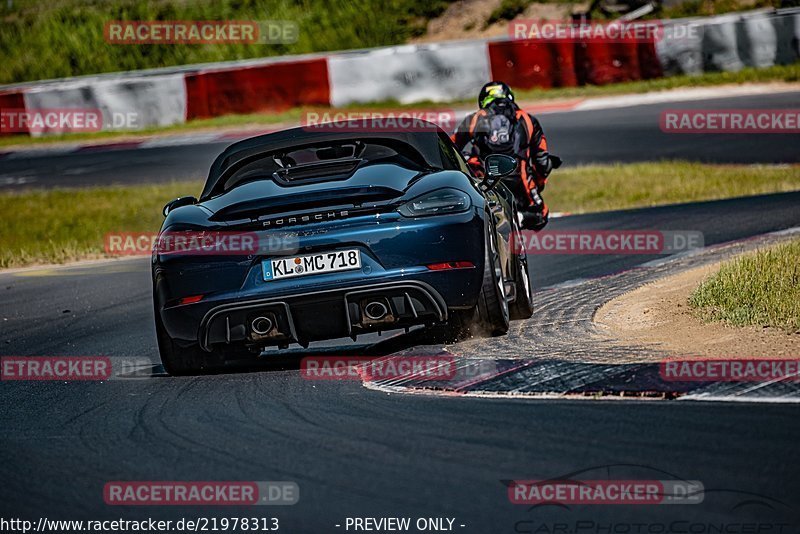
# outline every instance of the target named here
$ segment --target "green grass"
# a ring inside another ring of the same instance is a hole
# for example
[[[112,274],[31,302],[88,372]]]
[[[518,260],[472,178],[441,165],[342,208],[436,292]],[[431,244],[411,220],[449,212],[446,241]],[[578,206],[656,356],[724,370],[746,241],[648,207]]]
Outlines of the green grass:
[[[0,221],[0,267],[4,268],[41,263],[61,263],[79,259],[103,256],[105,235],[110,232],[157,232],[163,219],[161,209],[166,202],[179,196],[199,194],[202,183],[171,183],[160,185],[114,187],[37,191],[0,194],[0,211],[4,214]]]
[[[689,303],[701,317],[707,320],[721,321],[738,326],[753,325],[778,328],[790,332],[800,333],[800,239],[791,242],[744,256],[723,264],[718,272],[702,283],[690,296]]]
[[[510,21],[522,13],[531,2],[528,0],[502,0],[499,6],[494,9],[485,23],[486,28],[487,27],[502,20]]]
[[[104,255],[104,236],[110,232],[157,232],[162,220],[161,209],[167,201],[182,195],[197,195],[202,186],[198,181],[155,185],[128,186],[59,190],[38,190],[0,194],[0,268],[46,263],[58,263]],[[780,191],[800,190],[800,167],[717,166],[679,162],[662,162],[625,165],[600,165],[561,169],[553,173],[544,195],[553,211],[587,212],[722,198]]]
[[[543,89],[520,89],[515,91],[518,101],[536,103],[544,100],[608,96],[643,93],[687,87],[698,87],[730,84],[759,83],[776,81],[785,82],[800,82],[800,62],[790,65],[775,66],[761,69],[747,68],[735,73],[707,73],[696,76],[681,76],[597,86]],[[0,136],[0,148],[19,145],[34,145],[102,139],[109,140],[129,136],[143,136],[164,133],[176,133],[208,129],[241,127],[259,125],[267,126],[285,123],[298,123],[306,111],[334,111],[329,108],[294,108],[283,112],[228,115],[207,119],[200,119],[171,126],[121,132],[101,132],[53,135],[32,138],[24,135]],[[410,104],[401,104],[395,101],[378,102],[369,104],[354,104],[345,108],[349,111],[363,111],[387,109],[412,109],[419,110],[452,106],[474,106],[474,99],[453,101],[448,104],[429,102]]]
[[[703,16],[711,16],[724,13],[744,11],[765,8],[776,8],[795,7],[800,5],[800,0],[750,0],[746,1],[740,0],[690,0],[668,7],[666,7],[653,13],[650,17],[673,18],[677,18]]]
[[[497,22],[504,21],[508,21],[512,20],[523,13],[531,4],[551,4],[555,3],[562,4],[569,4],[575,7],[575,4],[580,4],[579,0],[501,0],[501,2],[490,14],[488,18],[485,22],[484,27],[487,27]]]
[[[594,165],[560,169],[553,172],[543,193],[552,211],[580,213],[718,199],[777,192],[800,190],[800,166],[733,166],[713,165],[676,161],[665,162],[607,165]]]
[[[4,0],[0,4],[0,84],[69,76],[281,55],[379,46],[404,43],[410,38],[424,33],[427,21],[443,12],[449,2],[445,0],[161,0],[50,0],[14,0],[10,5]],[[106,44],[103,33],[105,23],[114,20],[245,20],[249,21],[282,20],[295,21],[299,27],[298,41],[292,44],[146,45],[137,46]]]

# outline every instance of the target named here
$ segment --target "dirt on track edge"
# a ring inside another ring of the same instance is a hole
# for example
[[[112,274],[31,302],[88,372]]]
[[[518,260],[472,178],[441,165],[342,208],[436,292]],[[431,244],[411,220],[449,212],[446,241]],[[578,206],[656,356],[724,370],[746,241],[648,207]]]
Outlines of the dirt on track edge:
[[[678,355],[729,358],[800,358],[800,334],[783,332],[779,329],[756,326],[737,327],[718,322],[706,322],[700,319],[688,305],[688,296],[706,278],[718,271],[721,262],[715,262],[656,280],[615,298],[603,305],[594,315],[594,322],[597,328],[622,343],[648,346]]]

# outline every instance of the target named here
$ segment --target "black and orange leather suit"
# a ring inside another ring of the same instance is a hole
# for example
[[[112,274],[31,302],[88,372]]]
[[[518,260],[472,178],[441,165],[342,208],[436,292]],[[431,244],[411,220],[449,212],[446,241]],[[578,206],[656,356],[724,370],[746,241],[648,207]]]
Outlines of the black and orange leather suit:
[[[488,123],[489,113],[483,109],[467,116],[458,126],[452,136],[454,142],[473,168],[480,168],[482,159],[492,153],[503,153],[514,156],[521,162],[519,173],[503,181],[514,194],[519,206],[523,211],[539,213],[546,223],[549,210],[540,195],[544,189],[553,165],[548,149],[547,141],[539,121],[534,117],[515,106],[512,138],[507,146],[499,147],[488,138],[492,133],[491,127]]]

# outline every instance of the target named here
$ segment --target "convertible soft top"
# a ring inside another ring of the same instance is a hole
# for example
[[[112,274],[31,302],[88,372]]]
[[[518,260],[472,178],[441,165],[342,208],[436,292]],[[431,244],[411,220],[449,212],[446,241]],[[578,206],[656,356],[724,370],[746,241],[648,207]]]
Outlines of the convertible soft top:
[[[214,160],[201,196],[201,200],[213,196],[221,184],[243,166],[276,153],[308,146],[318,146],[333,145],[349,141],[361,141],[394,146],[401,145],[415,153],[424,166],[435,169],[454,169],[453,154],[444,149],[451,144],[448,135],[436,125],[419,119],[414,126],[421,131],[366,131],[361,121],[339,122],[325,124],[317,127],[299,127],[253,137],[230,145]]]

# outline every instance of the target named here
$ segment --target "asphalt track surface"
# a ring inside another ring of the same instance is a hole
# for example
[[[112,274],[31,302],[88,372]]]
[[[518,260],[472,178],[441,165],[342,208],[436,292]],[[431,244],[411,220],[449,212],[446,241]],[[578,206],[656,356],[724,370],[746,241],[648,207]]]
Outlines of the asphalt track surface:
[[[239,517],[278,517],[282,532],[343,532],[346,517],[451,517],[457,532],[494,533],[513,532],[612,533],[717,532],[796,532],[800,523],[800,482],[796,451],[800,436],[796,405],[651,401],[546,401],[391,395],[365,389],[357,382],[308,381],[294,367],[270,362],[251,368],[208,377],[174,378],[147,374],[100,383],[0,382],[0,517],[72,519]],[[147,258],[96,265],[0,274],[3,328],[0,355],[108,355],[115,359],[143,357],[157,364]],[[554,219],[552,228],[702,230],[709,245],[800,225],[800,193],[785,194]],[[103,504],[103,484],[116,480],[294,480],[300,487],[300,502],[294,506],[237,508],[113,507]],[[690,505],[524,506],[510,504],[503,480],[571,477],[586,479],[700,480],[705,488],[703,503]],[[532,275],[537,287],[620,271],[649,260],[652,256],[535,256]],[[411,346],[420,341],[412,335],[401,342]]]
[[[564,159],[567,165],[673,159],[718,163],[800,163],[800,134],[736,134],[710,135],[665,133],[660,130],[659,118],[662,111],[672,109],[784,109],[800,107],[800,92],[635,106],[602,110],[549,113],[539,116],[552,150]],[[198,144],[142,149],[120,149],[109,151],[90,151],[61,155],[37,155],[29,157],[0,159],[0,191],[32,187],[70,187],[111,184],[156,183],[177,180],[201,180],[206,177],[211,161],[231,142]]]

